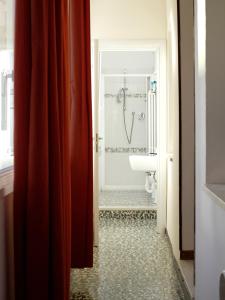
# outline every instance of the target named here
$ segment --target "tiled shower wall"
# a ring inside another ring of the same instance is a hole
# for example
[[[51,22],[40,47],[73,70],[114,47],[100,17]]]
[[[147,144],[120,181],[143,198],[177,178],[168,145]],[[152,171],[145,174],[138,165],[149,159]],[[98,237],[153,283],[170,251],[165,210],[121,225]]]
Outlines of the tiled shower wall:
[[[132,140],[131,144],[128,143],[125,132],[123,116],[123,100],[119,104],[117,96],[119,91],[124,85],[124,77],[105,77],[103,90],[104,108],[103,110],[104,114],[104,130],[103,134],[104,140],[102,144],[103,159],[102,160],[102,188],[115,189],[144,189],[145,179],[145,173],[132,170],[129,163],[129,155],[136,154],[144,154],[146,151],[147,138],[146,127],[146,77],[141,77],[137,76],[131,77],[126,77],[127,87],[126,108],[126,112],[125,112],[127,125],[128,135],[130,134],[132,121],[132,112],[135,112]],[[139,118],[142,112],[145,116],[144,120]]]

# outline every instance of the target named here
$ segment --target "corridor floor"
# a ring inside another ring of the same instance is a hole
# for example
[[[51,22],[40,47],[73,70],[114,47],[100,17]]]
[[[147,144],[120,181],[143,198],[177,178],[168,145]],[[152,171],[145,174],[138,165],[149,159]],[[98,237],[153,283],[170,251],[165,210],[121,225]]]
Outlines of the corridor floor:
[[[71,277],[71,299],[101,300],[185,300],[183,291],[174,264],[168,240],[166,236],[160,236],[156,231],[156,216],[154,212],[146,211],[101,211],[100,216],[99,248],[95,248],[94,259],[94,268],[81,270],[76,269],[72,270]]]

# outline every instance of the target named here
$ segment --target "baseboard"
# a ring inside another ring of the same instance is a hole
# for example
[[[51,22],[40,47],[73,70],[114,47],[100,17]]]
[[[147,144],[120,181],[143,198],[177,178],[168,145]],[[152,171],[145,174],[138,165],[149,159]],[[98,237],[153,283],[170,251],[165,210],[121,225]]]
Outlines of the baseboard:
[[[191,291],[189,289],[188,285],[184,276],[181,270],[181,268],[177,260],[174,255],[171,241],[167,231],[167,228],[165,231],[166,236],[167,235],[171,250],[171,255],[172,253],[174,263],[179,279],[180,282],[182,286],[185,298],[185,300],[191,300],[195,299],[191,296]]]
[[[194,251],[192,250],[181,250],[180,253],[180,259],[183,260],[194,260]]]
[[[191,291],[190,291],[187,283],[183,273],[178,262],[177,261],[175,257],[173,257],[174,263],[178,277],[183,289],[184,295],[185,300],[194,300],[194,297],[191,296]]]

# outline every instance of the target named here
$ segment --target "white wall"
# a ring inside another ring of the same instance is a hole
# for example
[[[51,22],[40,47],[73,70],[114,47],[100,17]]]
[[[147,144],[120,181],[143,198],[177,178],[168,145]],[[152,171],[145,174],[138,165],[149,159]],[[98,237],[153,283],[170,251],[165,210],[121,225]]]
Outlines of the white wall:
[[[217,43],[214,47],[215,51],[213,56],[207,58],[213,60],[218,60],[217,50],[220,46],[220,37],[223,36],[225,15],[224,2],[223,0],[214,1],[196,0],[196,11],[195,15],[196,33],[196,300],[219,300],[219,278],[220,274],[225,268],[225,208],[219,205],[215,197],[207,192],[205,187],[206,177],[206,88],[206,45],[205,41],[206,37],[206,28],[205,3],[213,5],[214,9],[219,8],[223,5],[223,12],[224,16],[220,19],[217,17],[222,15],[215,12],[210,16],[214,18],[214,22],[220,24]],[[222,74],[223,70],[217,69],[215,79]],[[206,6],[208,11],[210,6]],[[212,42],[209,38],[208,43]]]
[[[93,39],[166,39],[166,0],[95,0],[91,0],[91,30]]]
[[[178,82],[178,48],[177,25],[177,0],[167,0],[167,22],[168,26],[167,37],[167,41],[168,77],[168,143],[167,150],[173,161],[168,160],[167,189],[167,229],[170,240],[172,244],[174,254],[177,259],[179,259],[179,175],[179,118],[178,120],[179,114],[178,109],[179,105]]]

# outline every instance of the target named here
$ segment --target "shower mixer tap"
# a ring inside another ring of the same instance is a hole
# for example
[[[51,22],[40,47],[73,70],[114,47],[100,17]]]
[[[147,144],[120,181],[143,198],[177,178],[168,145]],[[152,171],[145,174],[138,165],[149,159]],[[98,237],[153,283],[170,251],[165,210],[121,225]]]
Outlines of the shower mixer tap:
[[[143,120],[145,119],[145,113],[143,112],[141,113],[139,113],[138,116],[138,120],[142,121]]]

